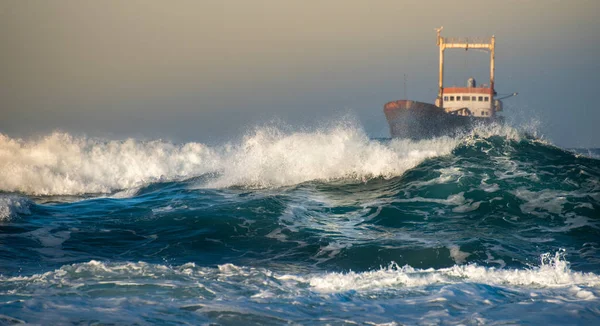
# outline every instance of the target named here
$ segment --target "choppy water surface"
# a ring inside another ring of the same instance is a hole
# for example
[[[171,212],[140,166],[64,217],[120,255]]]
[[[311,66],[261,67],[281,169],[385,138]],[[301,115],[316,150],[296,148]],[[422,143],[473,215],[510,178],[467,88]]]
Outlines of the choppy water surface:
[[[344,125],[317,132],[285,132],[272,128],[258,129],[240,141],[218,146],[191,143],[179,145],[161,141],[107,141],[55,133],[30,142],[0,135],[0,324],[27,323],[39,324],[104,323],[129,324],[191,324],[214,323],[226,325],[276,324],[501,324],[505,323],[594,324],[600,320],[600,161],[595,150],[567,151],[509,127],[488,127],[460,137],[418,141],[369,139],[360,128]]]

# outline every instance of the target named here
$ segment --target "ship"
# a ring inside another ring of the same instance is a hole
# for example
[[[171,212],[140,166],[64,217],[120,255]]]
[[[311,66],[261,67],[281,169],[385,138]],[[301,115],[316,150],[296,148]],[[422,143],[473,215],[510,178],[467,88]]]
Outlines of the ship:
[[[478,125],[503,122],[503,117],[497,114],[504,108],[501,99],[511,96],[517,95],[517,92],[502,98],[496,98],[497,94],[494,87],[495,59],[495,36],[484,38],[464,38],[442,37],[441,32],[443,27],[437,29],[437,44],[439,48],[439,73],[438,94],[434,104],[410,100],[400,100],[389,102],[384,105],[384,113],[388,122],[391,138],[402,138],[419,139],[443,136],[451,136],[465,132]],[[474,78],[469,78],[465,87],[444,87],[444,54],[446,49],[476,49],[490,52],[490,78],[489,85],[478,86]]]

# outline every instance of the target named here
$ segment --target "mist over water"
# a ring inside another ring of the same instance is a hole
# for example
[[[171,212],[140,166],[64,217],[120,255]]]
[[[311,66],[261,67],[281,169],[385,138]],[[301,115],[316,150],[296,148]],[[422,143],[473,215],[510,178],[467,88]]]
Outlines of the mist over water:
[[[215,147],[200,143],[174,144],[166,141],[104,140],[56,132],[37,139],[25,140],[0,136],[0,323],[133,323],[304,324],[486,324],[505,323],[592,324],[599,319],[600,286],[600,164],[594,149],[573,151],[558,148],[527,130],[505,126],[486,126],[455,138],[446,137],[417,141],[402,139],[370,139],[358,124],[345,122],[316,130],[293,131],[273,126],[255,128],[242,138]]]

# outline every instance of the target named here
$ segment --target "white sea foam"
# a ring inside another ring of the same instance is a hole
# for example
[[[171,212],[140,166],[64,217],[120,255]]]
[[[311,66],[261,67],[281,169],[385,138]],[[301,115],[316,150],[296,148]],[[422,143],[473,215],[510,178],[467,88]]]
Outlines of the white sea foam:
[[[535,127],[529,126],[518,128],[511,127],[510,125],[504,124],[497,124],[483,125],[483,124],[465,134],[463,138],[469,143],[482,138],[487,138],[493,136],[500,136],[508,140],[512,140],[519,141],[523,139],[524,133],[533,136],[537,136],[537,132],[535,132]]]
[[[192,284],[214,294],[229,288],[228,283],[237,284],[244,293],[248,291],[278,293],[290,295],[308,294],[303,292],[307,290],[316,293],[339,293],[354,291],[365,293],[426,287],[430,286],[468,283],[507,287],[531,292],[546,289],[565,289],[576,300],[589,300],[596,299],[600,291],[600,276],[593,273],[578,272],[571,270],[562,250],[553,255],[549,254],[542,255],[540,265],[526,269],[498,269],[470,264],[438,269],[419,269],[408,266],[401,267],[393,263],[388,267],[377,270],[362,272],[302,274],[281,274],[268,269],[238,266],[231,264],[218,265],[218,268],[199,267],[192,263],[172,267],[158,264],[149,264],[144,262],[110,263],[96,261],[64,266],[57,270],[30,276],[18,276],[8,277],[0,275],[0,288],[5,287],[11,288],[20,283],[35,284],[39,287],[52,287],[57,284],[77,288],[83,284],[110,283],[123,287],[147,284],[175,290],[179,287],[187,287]],[[238,295],[235,293],[222,293],[222,295]]]
[[[459,246],[455,245],[449,245],[448,248],[450,252],[450,255],[454,260],[457,264],[463,264],[466,260],[467,257],[471,254],[466,252],[461,251]]]
[[[30,209],[31,201],[25,198],[17,196],[11,195],[0,195],[0,222],[5,221],[10,219],[18,214],[31,214]]]
[[[310,319],[294,313],[302,309],[313,315],[333,316],[330,321],[340,321],[331,311],[342,311],[342,315],[350,313],[353,319],[363,316],[367,321],[375,321],[379,324],[395,319],[410,320],[414,322],[463,324],[480,313],[491,321],[499,320],[489,309],[524,317],[530,311],[562,311],[581,311],[581,321],[597,317],[597,305],[600,294],[600,276],[593,273],[584,273],[571,270],[560,252],[556,255],[544,255],[540,266],[523,269],[498,269],[472,265],[456,265],[450,268],[422,269],[393,265],[373,271],[340,273],[316,272],[286,268],[283,272],[261,267],[251,267],[226,264],[215,267],[203,267],[190,263],[178,266],[137,262],[106,262],[94,261],[64,266],[56,270],[29,276],[0,276],[0,294],[18,305],[28,307],[44,306],[44,310],[17,310],[15,316],[28,322],[48,320],[49,315],[59,323],[66,323],[76,319],[97,320],[99,313],[103,320],[113,320],[128,324],[147,322],[149,316],[158,316],[156,320],[172,315],[185,316],[192,311],[194,317],[239,316],[252,321],[276,320],[278,325],[289,318],[300,318],[305,323]],[[404,310],[408,307],[409,313],[391,314],[392,310]],[[144,319],[136,317],[142,309]],[[508,318],[512,324],[519,321]],[[270,319],[274,316],[282,319]]]
[[[416,269],[409,266],[400,267],[394,264],[379,270],[360,273],[351,272],[347,273],[330,273],[325,275],[312,277],[309,283],[313,289],[320,292],[343,292],[351,290],[360,291],[373,291],[397,287],[417,287],[438,284],[451,284],[464,282],[485,284],[497,286],[510,286],[536,288],[566,288],[575,286],[600,287],[600,276],[593,273],[576,272],[571,270],[561,251],[554,255],[546,254],[542,255],[540,266],[527,269],[501,269],[489,268],[472,264],[466,265],[456,265],[450,268],[436,269]],[[588,291],[577,296],[590,299],[596,297]]]
[[[531,191],[523,187],[522,187],[510,192],[525,202],[519,206],[523,213],[537,215],[535,216],[545,217],[549,213],[558,215],[563,213],[565,204],[568,204],[570,198],[586,198],[591,193],[576,191],[558,191],[549,189],[545,189],[537,192]]]

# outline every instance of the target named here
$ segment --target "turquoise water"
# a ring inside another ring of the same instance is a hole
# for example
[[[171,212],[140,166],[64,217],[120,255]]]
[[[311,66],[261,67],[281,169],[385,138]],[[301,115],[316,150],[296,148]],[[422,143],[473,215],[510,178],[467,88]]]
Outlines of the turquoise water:
[[[492,126],[459,137],[424,140],[372,140],[356,126],[341,125],[314,132],[285,132],[275,128],[257,129],[242,139],[214,147],[200,143],[175,144],[164,141],[109,141],[56,133],[30,141],[0,137],[0,324],[26,323],[41,324],[220,324],[224,325],[303,324],[363,325],[384,324],[596,324],[600,317],[600,166],[597,150],[566,150],[510,127]]]

